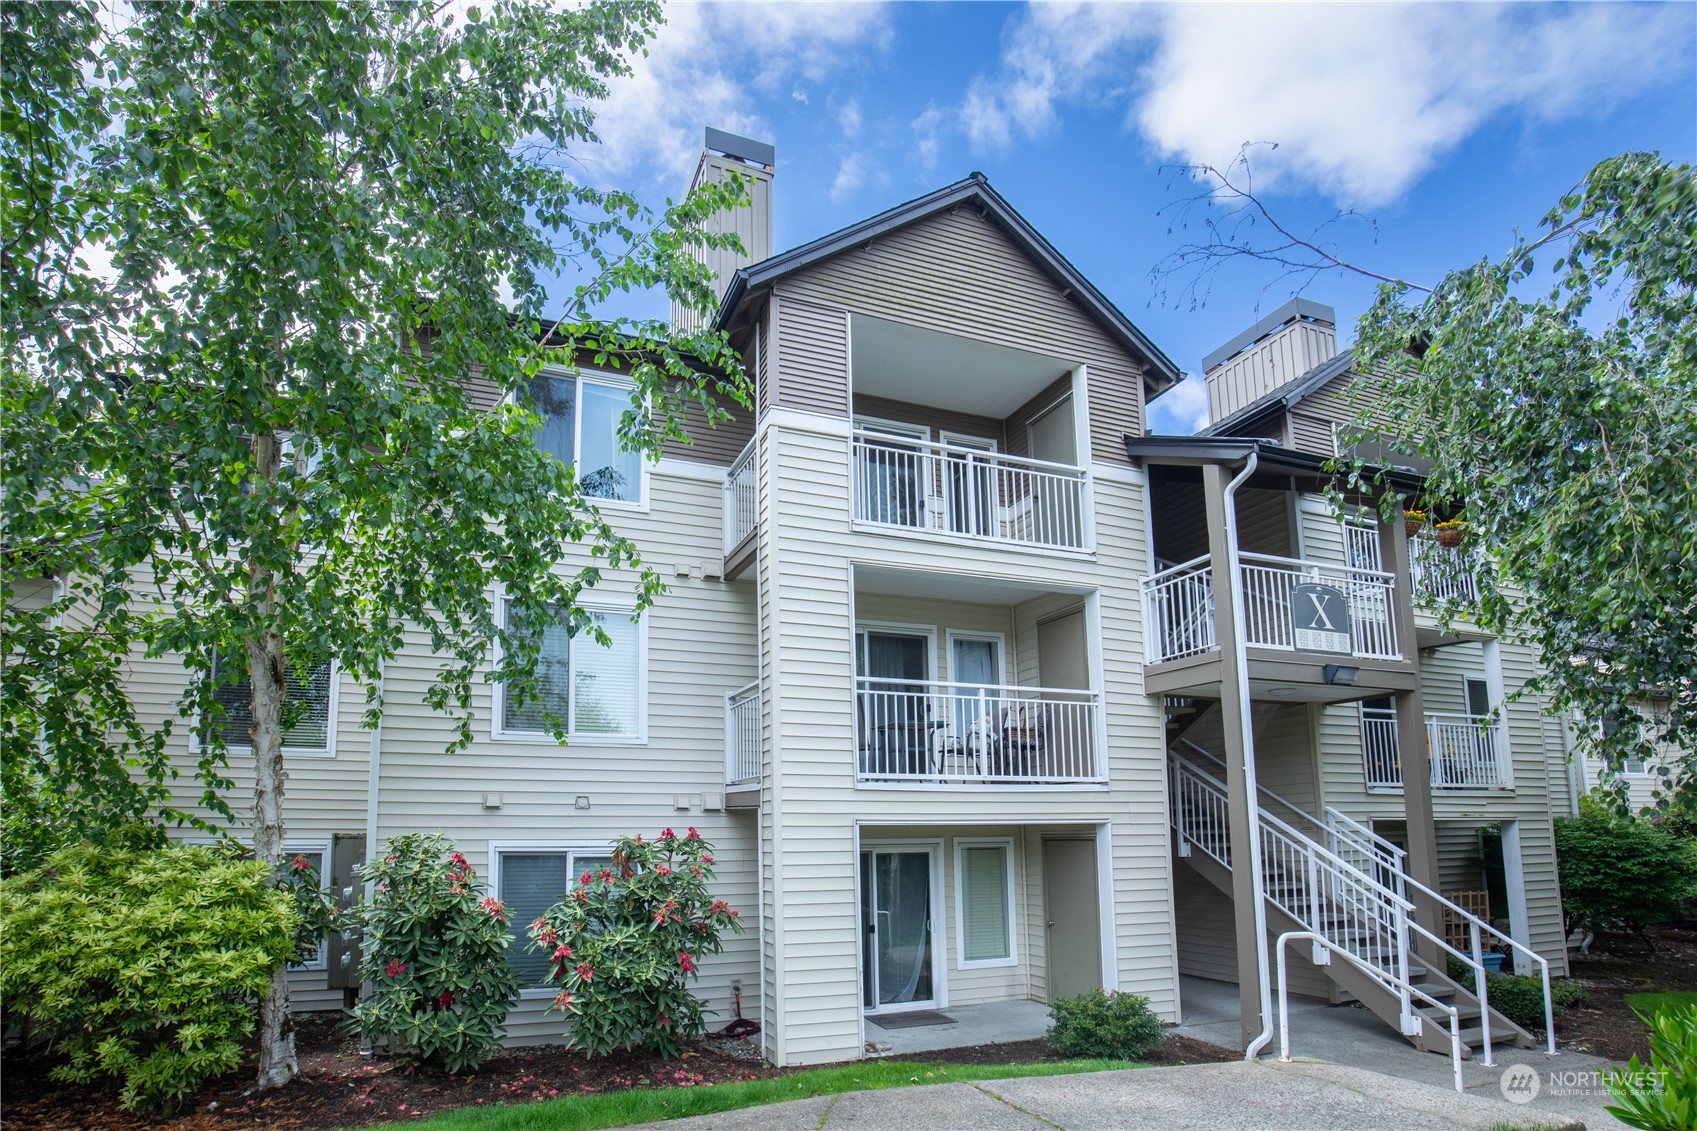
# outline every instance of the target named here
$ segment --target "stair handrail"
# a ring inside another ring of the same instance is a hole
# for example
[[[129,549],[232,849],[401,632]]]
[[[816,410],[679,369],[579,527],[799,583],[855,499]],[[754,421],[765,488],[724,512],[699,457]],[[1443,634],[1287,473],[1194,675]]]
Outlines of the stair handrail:
[[[1413,904],[1377,879],[1369,875],[1327,847],[1302,833],[1271,813],[1263,811],[1262,820],[1271,824],[1287,834],[1305,842],[1307,847],[1329,862],[1353,873],[1352,878],[1373,889],[1379,894],[1407,910],[1413,910]],[[1214,789],[1229,796],[1229,792],[1224,784],[1210,774],[1179,756],[1174,755],[1173,759],[1182,767]]]
[[[1534,950],[1410,876],[1406,876],[1405,882],[1434,901],[1444,910],[1459,917],[1469,925],[1475,953],[1480,955],[1476,977],[1477,996],[1483,1009],[1486,1003],[1485,989],[1486,985],[1480,949],[1480,932],[1486,932],[1539,965],[1541,971],[1546,1037],[1546,1055],[1557,1055],[1553,1023],[1552,993],[1548,961]],[[1455,950],[1445,942],[1446,949]],[[1431,934],[1422,928],[1422,934]],[[1458,955],[1466,961],[1468,956]]]
[[[1325,828],[1324,822],[1265,786],[1257,783],[1258,792],[1317,828]],[[1217,755],[1189,739],[1181,736],[1175,740],[1223,768],[1227,768],[1224,760]]]
[[[1324,947],[1328,953],[1340,955],[1367,975],[1383,977],[1384,973],[1324,936],[1311,932],[1285,932],[1277,938],[1276,947],[1279,999],[1280,1062],[1289,1063],[1291,1059],[1289,1051],[1287,945],[1292,940],[1305,940],[1316,946]],[[1397,989],[1406,998],[1419,997],[1449,1015],[1454,1086],[1458,1093],[1464,1092],[1459,1025],[1459,1009],[1440,1001],[1409,981],[1398,979]]]
[[[1374,858],[1390,869],[1399,893],[1406,895],[1406,851],[1360,822],[1331,806],[1326,806],[1324,811],[1326,815],[1325,827],[1333,840],[1346,840],[1366,855]]]
[[[1420,924],[1414,916],[1415,905],[1406,897],[1264,809],[1262,815],[1263,828],[1272,827],[1302,843],[1304,847],[1395,908],[1403,929],[1431,941],[1438,950],[1456,958],[1474,972],[1474,995],[1481,1007],[1480,1022],[1485,1066],[1493,1066],[1489,999],[1479,927],[1501,936],[1500,932],[1403,872],[1398,875],[1402,883],[1414,885],[1442,907],[1452,909],[1470,920],[1472,955],[1455,947],[1439,934]],[[1181,770],[1217,792],[1229,795],[1225,785],[1204,770],[1176,754],[1169,755]],[[1549,1008],[1548,964],[1543,958],[1503,935],[1510,944],[1527,953],[1544,966],[1545,974],[1547,1039],[1550,1051],[1554,1052],[1553,1016]],[[1398,966],[1406,975],[1408,942],[1398,940]],[[1387,972],[1384,980],[1388,984],[1392,976]],[[1273,898],[1263,890],[1263,898]]]

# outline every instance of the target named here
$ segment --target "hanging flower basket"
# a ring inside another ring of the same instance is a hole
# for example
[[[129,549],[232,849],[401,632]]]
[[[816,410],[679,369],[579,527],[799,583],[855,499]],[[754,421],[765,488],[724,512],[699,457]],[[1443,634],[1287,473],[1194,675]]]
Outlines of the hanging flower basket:
[[[1424,525],[1427,517],[1426,512],[1418,510],[1404,510],[1405,531],[1408,538],[1412,538],[1416,536]]]
[[[1467,523],[1460,521],[1439,522],[1435,528],[1435,534],[1439,544],[1448,548],[1457,548],[1463,545],[1466,540],[1467,532]]]

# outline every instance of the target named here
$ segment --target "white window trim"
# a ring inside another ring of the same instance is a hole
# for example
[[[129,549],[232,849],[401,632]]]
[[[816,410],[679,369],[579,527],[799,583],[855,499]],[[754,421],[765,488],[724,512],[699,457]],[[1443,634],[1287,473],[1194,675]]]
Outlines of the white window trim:
[[[581,386],[586,382],[619,389],[629,394],[634,388],[634,383],[624,375],[596,369],[545,364],[535,376],[577,381],[579,389],[573,412],[573,462],[575,467],[581,463],[583,416]],[[648,513],[651,504],[650,493],[651,462],[643,453],[630,453],[637,455],[640,469],[638,501],[618,500],[586,495],[598,508],[638,513]],[[509,393],[506,403],[517,403],[515,395]]]
[[[866,1007],[862,994],[862,972],[867,961],[865,950],[866,932],[858,929],[857,951],[861,959],[855,972],[856,994],[864,1017],[926,1009],[948,1009],[948,925],[945,912],[944,840],[940,838],[910,839],[864,839],[857,836],[857,844],[854,856],[855,868],[856,916],[863,877],[860,866],[862,854],[868,852],[924,851],[929,858],[931,892],[928,909],[933,927],[932,953],[933,963],[933,997],[929,1002],[898,1003],[887,1006]]]
[[[285,758],[335,759],[336,755],[342,671],[333,660],[330,664],[329,693],[327,707],[327,721],[326,742],[323,748],[298,747],[284,744],[282,751]],[[199,754],[205,746],[200,736],[200,731],[206,720],[202,717],[195,726],[189,728],[188,738],[190,754]],[[227,753],[252,754],[251,743],[225,743]]]
[[[488,888],[491,895],[498,899],[504,899],[501,888],[501,863],[503,855],[566,855],[568,881],[576,873],[575,860],[580,856],[605,857],[611,855],[614,845],[610,842],[599,844],[583,841],[490,841],[487,846]],[[517,1000],[553,999],[559,991],[557,987],[546,986],[522,987],[517,994]],[[528,924],[512,923],[511,928],[520,940],[528,940]]]
[[[939,434],[941,443],[947,446],[977,452],[1000,453],[999,443],[994,439],[943,430]]]
[[[937,674],[939,663],[936,625],[870,621],[857,621],[854,626],[854,639],[850,658],[858,658],[860,639],[869,632],[890,635],[913,636],[924,636],[928,642],[925,654],[926,662],[926,674],[922,680],[927,683],[938,682]],[[863,676],[859,671],[857,661],[855,679],[875,679],[879,677]]]
[[[1015,967],[1019,965],[1017,914],[1014,841],[1012,837],[983,837],[979,838],[955,838],[955,879],[956,951],[957,968],[962,970]],[[1005,880],[1007,903],[1008,956],[1004,958],[969,960],[965,956],[966,926],[964,867],[966,849],[980,847],[1002,847],[1006,852]]]
[[[924,425],[856,414],[852,419],[853,428],[895,438],[904,438],[928,442],[932,440],[931,428]]]
[[[999,632],[948,628],[945,632],[944,658],[947,672],[947,682],[957,684],[963,683],[955,669],[954,645],[957,640],[984,642],[991,642],[996,645],[997,673],[996,683],[1003,686],[1011,684],[1007,674],[1007,657],[1006,634]]]
[[[570,729],[574,722],[575,682],[569,675],[575,671],[576,647],[584,637],[581,633],[571,638],[568,666],[568,700],[565,717],[568,742],[581,746],[637,746],[649,743],[648,710],[649,701],[648,638],[648,618],[645,614],[637,620],[638,669],[637,732],[629,735],[613,735],[589,732],[581,734]],[[560,747],[563,743],[547,732],[506,730],[504,716],[504,683],[491,680],[491,741]],[[589,612],[612,616],[631,617],[633,608],[583,601],[579,606]],[[508,598],[502,593],[498,598],[502,625],[505,625]],[[498,639],[495,645],[495,660],[498,667],[502,657]]]

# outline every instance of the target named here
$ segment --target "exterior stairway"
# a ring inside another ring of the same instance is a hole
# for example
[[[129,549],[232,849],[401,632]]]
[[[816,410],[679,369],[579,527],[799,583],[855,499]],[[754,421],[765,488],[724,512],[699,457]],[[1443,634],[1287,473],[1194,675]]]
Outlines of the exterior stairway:
[[[1260,811],[1263,893],[1269,937],[1292,931],[1314,932],[1363,962],[1368,971],[1346,960],[1333,961],[1327,949],[1316,946],[1311,957],[1323,974],[1420,1049],[1453,1055],[1449,1012],[1423,1002],[1409,987],[1458,1010],[1460,1057],[1469,1059],[1485,1042],[1487,1016],[1491,1046],[1507,1043],[1524,1048],[1539,1043],[1533,1035],[1492,1008],[1485,1003],[1447,974],[1443,962],[1429,963],[1415,950],[1457,958],[1474,971],[1474,985],[1483,985],[1483,968],[1478,959],[1482,940],[1500,941],[1525,951],[1493,927],[1409,877],[1401,850],[1341,814],[1329,812],[1325,822],[1262,790]],[[1232,864],[1223,765],[1215,773],[1201,765],[1215,756],[1183,737],[1175,745],[1170,764],[1170,809],[1177,853],[1187,865],[1229,896],[1232,892]],[[1442,923],[1422,924],[1407,893],[1417,888],[1440,906],[1440,915],[1462,920],[1474,942],[1465,953],[1446,942]]]

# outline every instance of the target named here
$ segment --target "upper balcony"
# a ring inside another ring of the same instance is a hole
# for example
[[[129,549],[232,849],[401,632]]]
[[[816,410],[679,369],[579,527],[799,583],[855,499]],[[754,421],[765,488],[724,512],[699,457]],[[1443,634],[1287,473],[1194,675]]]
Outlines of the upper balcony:
[[[1082,468],[1001,453],[955,441],[938,442],[893,433],[886,428],[860,427],[853,432],[853,514],[856,525],[932,535],[946,539],[1058,550],[1088,551],[1092,546],[1089,480]]]
[[[1427,713],[1425,717],[1426,741],[1430,765],[1430,786],[1437,791],[1479,790],[1505,790],[1513,788],[1512,766],[1500,716],[1492,715]],[[1393,707],[1364,705],[1361,709],[1362,750],[1366,783],[1370,790],[1400,791],[1404,785],[1397,741],[1397,718]]]

